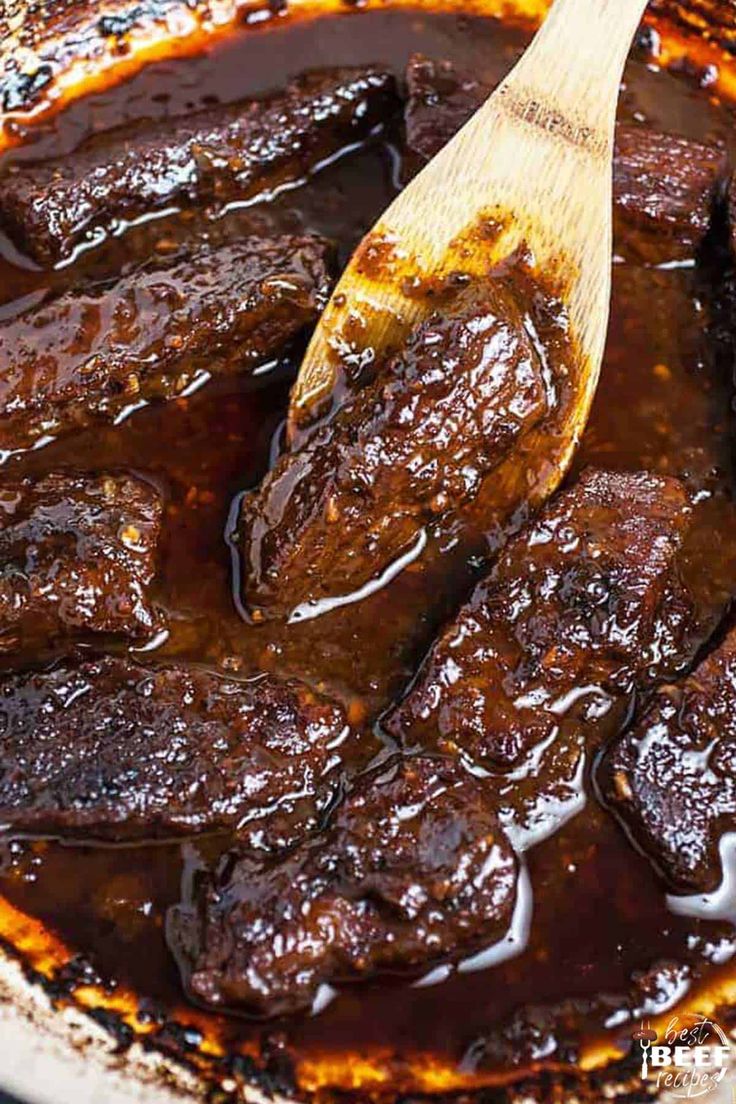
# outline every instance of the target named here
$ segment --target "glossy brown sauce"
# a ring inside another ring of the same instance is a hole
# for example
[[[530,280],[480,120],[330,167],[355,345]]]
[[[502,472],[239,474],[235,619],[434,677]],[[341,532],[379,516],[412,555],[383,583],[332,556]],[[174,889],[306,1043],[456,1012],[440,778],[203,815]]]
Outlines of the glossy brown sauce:
[[[344,988],[319,1014],[264,1024],[188,1011],[163,933],[165,911],[181,897],[182,876],[227,845],[226,839],[128,849],[22,842],[7,844],[0,888],[12,907],[39,919],[91,968],[64,971],[53,955],[43,966],[60,988],[71,979],[133,989],[141,1002],[133,1021],[158,1034],[161,1046],[187,1052],[201,1041],[197,1031],[187,1039],[169,1026],[173,1019],[197,1024],[214,1046],[255,1055],[289,1084],[294,1072],[303,1086],[449,1088],[484,1073],[508,1078],[538,1064],[565,1068],[612,1023],[612,1044],[627,1052],[636,1023],[635,977],[665,960],[690,968],[684,991],[735,977],[736,935],[729,924],[673,915],[651,868],[591,796],[583,812],[527,857],[533,894],[531,927],[525,949],[503,963],[422,987],[398,980]],[[303,624],[250,626],[239,616],[233,596],[230,552],[224,536],[234,499],[261,478],[278,443],[299,350],[250,378],[212,380],[188,397],[135,411],[118,426],[91,429],[6,461],[2,474],[12,478],[66,468],[126,468],[152,478],[166,494],[166,513],[157,597],[169,613],[170,632],[144,658],[185,657],[237,676],[273,669],[298,674],[346,696],[356,720],[373,721],[406,683],[440,623],[462,599],[500,534],[466,533],[461,544],[436,546],[419,571],[406,571],[373,597]],[[703,266],[656,269],[615,264],[612,324],[597,400],[575,467],[591,463],[678,475],[698,497],[686,567],[688,580],[700,596],[719,609],[736,584],[736,515],[733,504],[730,350],[719,326],[719,294],[729,262],[716,240]],[[157,64],[122,88],[74,105],[14,159],[70,152],[90,131],[142,116],[185,113],[205,104],[270,91],[310,66],[382,62],[401,74],[412,51],[449,59],[491,81],[504,74],[524,46],[525,36],[496,22],[406,11],[371,11],[246,31],[223,50],[187,61]],[[336,161],[297,189],[286,191],[266,207],[233,212],[210,224],[203,215],[168,216],[133,228],[52,274],[37,273],[5,243],[0,269],[0,316],[9,317],[48,287],[117,271],[155,243],[194,234],[236,235],[252,225],[314,231],[336,239],[343,262],[397,190],[401,175],[399,126]],[[692,75],[659,72],[641,44],[628,67],[620,117],[735,148],[732,108],[710,98]],[[16,920],[0,912],[2,938],[13,945]],[[89,1003],[103,1007],[110,998],[95,990]],[[232,1060],[215,1062],[217,1075],[233,1070]]]

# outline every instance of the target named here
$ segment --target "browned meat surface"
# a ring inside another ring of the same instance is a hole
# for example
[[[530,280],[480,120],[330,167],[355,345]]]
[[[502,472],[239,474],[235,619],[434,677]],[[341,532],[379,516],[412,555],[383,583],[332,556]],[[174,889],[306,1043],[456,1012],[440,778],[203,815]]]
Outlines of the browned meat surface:
[[[130,476],[111,474],[93,476],[54,473],[39,480],[0,484],[0,653],[22,648],[41,647],[58,638],[83,638],[91,634],[111,634],[143,640],[162,624],[162,617],[152,604],[148,591],[156,569],[156,553],[162,521],[162,504],[158,492],[148,484]]]
[[[641,127],[618,126],[614,162],[614,230],[616,243],[628,254],[653,263],[682,259],[695,255],[710,226],[714,201],[724,181],[727,161],[723,150],[684,138]]]
[[[510,289],[498,278],[464,288],[451,306],[419,325],[400,353],[297,452],[282,457],[256,493],[244,499],[240,523],[245,599],[257,616],[288,613],[320,599],[347,596],[383,572],[418,541],[423,529],[448,510],[476,497],[485,476],[504,458],[514,441],[547,413],[549,403],[543,369]]]
[[[278,864],[260,865],[237,853],[226,856],[217,875],[203,878],[194,907],[174,909],[169,918],[169,939],[180,959],[189,993],[198,1001],[215,1006],[238,1006],[258,1014],[275,1014],[310,1007],[323,983],[366,977],[378,971],[425,966],[435,960],[496,942],[509,927],[516,895],[517,863],[482,784],[448,762],[416,759],[395,766],[382,777],[361,785],[339,808],[328,829]]]
[[[638,721],[613,746],[603,762],[599,777],[605,795],[624,823],[628,831],[658,867],[673,888],[681,891],[706,892],[717,888],[722,876],[718,845],[723,834],[736,828],[736,633],[733,629],[722,645],[701,664],[689,678],[661,689]]]
[[[237,827],[249,849],[274,849],[293,844],[301,834],[316,827],[341,785],[340,750],[350,733],[343,708],[296,681],[283,681],[267,676],[245,682],[228,681],[193,666],[146,668],[125,658],[107,657],[92,662],[63,664],[45,672],[13,676],[0,683],[0,822],[8,831],[127,842]]]
[[[662,263],[694,256],[710,226],[713,204],[726,176],[727,157],[719,148],[645,127],[618,125],[614,159],[614,226],[616,250],[634,259]],[[451,63],[433,61],[416,54],[410,61],[407,72],[408,100],[405,113],[407,147],[417,169],[438,152],[492,92],[493,87],[457,70]]]
[[[199,112],[185,118],[127,126],[88,141],[70,157],[13,167],[0,179],[0,220],[18,246],[46,266],[64,257],[94,229],[174,204],[223,202],[250,198],[300,178],[323,159],[365,136],[390,115],[396,103],[393,77],[381,69],[321,69],[300,77],[278,96]]]
[[[411,157],[409,168],[418,170],[438,152],[468,120],[493,91],[493,87],[466,73],[460,72],[452,62],[427,58],[418,54],[411,58],[406,72],[407,98],[404,115],[407,147]]]
[[[690,654],[693,608],[677,572],[676,555],[690,516],[685,491],[679,482],[644,473],[626,474],[590,470],[570,489],[560,495],[507,546],[491,572],[435,644],[404,701],[388,714],[384,728],[403,745],[459,754],[500,775],[499,787],[515,811],[512,818],[529,828],[552,807],[566,808],[579,791],[581,756],[608,732],[632,691],[678,667]]]
[[[24,448],[45,435],[55,435],[100,419],[111,420],[128,406],[143,399],[171,398],[181,393],[199,372],[222,373],[246,369],[274,354],[319,315],[329,291],[324,242],[318,238],[285,236],[272,239],[247,238],[236,244],[213,249],[205,245],[186,255],[150,262],[102,289],[70,291],[0,325],[0,449]]]

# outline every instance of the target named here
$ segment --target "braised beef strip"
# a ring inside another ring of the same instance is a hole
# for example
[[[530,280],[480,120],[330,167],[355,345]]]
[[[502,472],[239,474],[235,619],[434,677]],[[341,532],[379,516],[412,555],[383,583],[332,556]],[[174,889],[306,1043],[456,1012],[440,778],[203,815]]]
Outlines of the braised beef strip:
[[[461,72],[451,61],[429,58],[419,54],[413,54],[406,69],[407,97],[404,108],[405,135],[408,154],[408,167],[413,172],[417,171],[448,143],[494,90],[494,86],[469,73]]]
[[[696,641],[697,615],[691,598],[678,573],[678,552],[691,518],[687,495],[679,481],[645,473],[618,473],[590,469],[572,487],[558,496],[510,542],[489,574],[433,646],[406,697],[385,718],[384,729],[404,747],[440,751],[459,756],[492,773],[488,783],[506,810],[505,818],[526,834],[545,834],[579,806],[584,759],[624,720],[633,694],[681,667],[690,658]]]
[[[599,779],[605,795],[629,832],[662,873],[672,888],[680,892],[707,892],[716,889],[722,877],[719,843],[725,833],[736,829],[736,631],[731,631],[722,644],[683,681],[662,688],[636,723],[617,740],[602,764]]]
[[[727,157],[722,149],[671,134],[664,134],[646,127],[619,125],[617,129],[614,160],[614,237],[618,248],[633,257],[655,264],[687,259],[696,255],[711,225],[714,205],[721,192],[727,173]]]
[[[163,627],[163,614],[155,608],[149,590],[156,571],[157,549],[161,530],[163,506],[158,490],[142,480],[121,474],[81,475],[56,472],[36,481],[0,484],[0,653],[33,648],[41,650],[57,640],[84,639],[90,636],[114,636],[141,642]]]
[[[137,841],[237,828],[248,850],[278,849],[293,844],[303,833],[317,826],[342,785],[341,750],[351,733],[343,707],[297,681],[265,676],[238,683],[185,664],[148,668],[126,658],[109,656],[86,662],[64,662],[45,672],[13,675],[0,682],[0,823],[7,831],[59,836],[74,840]]]
[[[219,374],[248,370],[282,350],[306,325],[315,322],[329,294],[330,283],[326,266],[327,245],[321,238],[284,236],[272,239],[246,238],[238,243],[213,248],[205,243],[189,253],[153,259],[100,289],[81,288],[64,293],[0,325],[0,448],[15,449],[28,446],[45,435],[54,435],[98,421],[110,421],[141,400],[176,398],[202,371]]]
[[[497,941],[509,927],[516,897],[518,865],[483,785],[450,762],[415,759],[393,765],[382,777],[366,779],[338,809],[325,832],[276,864],[258,863],[237,851],[224,857],[217,872],[202,878],[193,904],[171,910],[166,934],[181,963],[189,993],[195,1000],[214,1007],[240,1007],[253,1013],[272,1015],[309,1008],[323,984],[337,980],[365,978],[381,970],[423,967],[444,956]]]
[[[244,599],[258,617],[289,614],[327,598],[345,597],[376,578],[421,539],[423,527],[476,496],[485,477],[505,457],[513,443],[547,414],[550,404],[544,369],[508,282],[499,278],[471,283],[412,333],[402,351],[300,448],[279,461],[256,492],[244,499],[238,535],[242,549]]]
[[[13,167],[0,180],[0,221],[18,246],[46,266],[67,257],[91,230],[177,204],[226,202],[234,199],[245,200],[300,179],[323,160],[367,136],[373,128],[389,117],[397,105],[394,78],[382,68],[319,69],[298,78],[282,93],[269,98],[204,110],[186,117],[139,123],[91,138],[69,157]]]

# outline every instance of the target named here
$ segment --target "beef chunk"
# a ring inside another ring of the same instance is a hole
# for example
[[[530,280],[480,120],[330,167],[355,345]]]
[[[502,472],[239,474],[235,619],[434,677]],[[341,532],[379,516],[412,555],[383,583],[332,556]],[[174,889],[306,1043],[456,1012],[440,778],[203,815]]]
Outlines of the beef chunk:
[[[676,570],[676,555],[689,515],[685,491],[677,481],[642,473],[624,474],[590,470],[570,489],[561,494],[510,542],[489,574],[435,644],[404,701],[388,714],[384,727],[402,744],[460,754],[500,776],[505,795],[517,808],[513,818],[529,825],[542,805],[561,807],[574,800],[584,749],[598,743],[615,713],[614,704],[682,661],[692,626],[692,606]],[[507,790],[503,776],[514,777]]]
[[[227,855],[218,872],[203,879],[194,906],[172,909],[167,933],[183,969],[188,990],[194,999],[211,1006],[238,1006],[258,1014],[277,1014],[310,1007],[322,983],[366,977],[380,970],[425,966],[437,959],[496,942],[509,927],[516,894],[517,862],[481,783],[451,764],[428,760],[410,760],[357,788],[338,810],[328,829],[277,864],[262,865],[239,853]]]
[[[616,250],[633,259],[656,264],[694,256],[710,226],[713,203],[725,176],[727,159],[722,149],[644,127],[621,125],[617,127],[614,160],[614,225]],[[417,169],[438,152],[493,91],[493,87],[457,70],[451,63],[430,61],[417,54],[411,59],[407,72],[409,99],[405,110],[406,138],[410,167]]]
[[[60,473],[48,475],[39,481],[0,484],[0,652],[46,644],[49,640],[97,634],[113,634],[143,640],[161,625],[161,615],[153,608],[147,591],[155,573],[155,555],[161,526],[162,504],[158,492],[150,485],[132,477],[112,474],[93,476]]]
[[[304,831],[315,828],[340,785],[340,746],[350,734],[343,708],[297,682],[264,677],[245,682],[227,681],[195,667],[175,666],[148,669],[124,658],[106,657],[92,662],[63,664],[47,672],[13,676],[0,683],[0,822],[9,831],[85,839],[128,841],[237,828],[250,849],[289,846]]]
[[[618,126],[614,162],[614,229],[616,244],[627,254],[655,264],[694,256],[710,226],[714,200],[723,182],[726,169],[726,156],[721,149],[680,137],[634,126]]]
[[[679,683],[661,688],[636,724],[613,745],[603,762],[600,775],[603,792],[632,835],[659,868],[673,888],[687,892],[715,890],[721,879],[719,842],[723,832],[736,830],[736,630],[732,630],[722,645],[699,665],[694,674]]]
[[[432,60],[418,54],[411,57],[406,73],[408,96],[405,109],[406,146],[412,158],[412,166],[419,169],[437,153],[462,127],[493,91],[492,86],[458,70],[451,62]]]
[[[125,407],[139,400],[176,397],[200,371],[227,372],[242,370],[273,354],[317,316],[327,298],[329,285],[324,262],[326,245],[319,239],[286,236],[269,240],[254,238],[216,249],[204,245],[190,254],[148,263],[103,289],[67,293],[0,325],[0,448],[23,448],[41,437],[117,416]]]
[[[329,155],[364,137],[393,111],[395,100],[394,80],[388,73],[374,68],[321,70],[304,75],[276,97],[198,112],[191,116],[127,126],[91,139],[68,158],[17,166],[0,179],[0,219],[15,242],[41,264],[51,264],[68,255],[91,229],[169,206],[190,202],[207,203],[250,198],[298,179]]]
[[[402,351],[374,380],[343,406],[329,424],[314,433],[299,450],[281,459],[255,494],[245,498],[239,527],[243,548],[245,598],[251,609],[267,614],[283,613],[324,598],[349,594],[378,575],[415,544],[425,526],[451,508],[475,497],[485,476],[504,458],[515,439],[541,419],[549,408],[543,370],[511,292],[502,280],[489,280],[466,287],[449,309],[418,326]]]

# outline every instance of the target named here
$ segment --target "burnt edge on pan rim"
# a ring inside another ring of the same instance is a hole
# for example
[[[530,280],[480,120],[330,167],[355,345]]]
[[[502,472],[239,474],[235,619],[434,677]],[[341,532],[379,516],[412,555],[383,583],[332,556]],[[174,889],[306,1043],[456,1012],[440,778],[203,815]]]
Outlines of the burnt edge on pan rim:
[[[222,1071],[221,1087],[189,1066],[185,1057],[164,1054],[144,1038],[130,1038],[130,1030],[109,1011],[99,1022],[92,1013],[49,994],[47,981],[39,974],[25,969],[9,950],[0,946],[0,1044],[4,1054],[17,1053],[17,1060],[10,1070],[3,1070],[3,1089],[23,1095],[28,1104],[62,1104],[71,1099],[77,1104],[195,1104],[206,1099],[214,1104],[289,1104],[320,1101],[350,1104],[367,1099],[405,1104],[442,1104],[461,1100],[466,1104],[601,1104],[605,1100],[621,1104],[641,1104],[658,1099],[654,1084],[643,1085],[640,1075],[640,1058],[633,1052],[624,1059],[594,1072],[542,1073],[535,1077],[523,1076],[512,1085],[434,1094],[414,1093],[304,1091],[285,1082],[284,1075],[253,1067],[245,1080],[243,1072]],[[736,1042],[736,1009],[730,1015],[721,1013],[719,1022],[728,1028],[729,1037]]]

